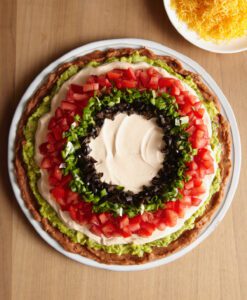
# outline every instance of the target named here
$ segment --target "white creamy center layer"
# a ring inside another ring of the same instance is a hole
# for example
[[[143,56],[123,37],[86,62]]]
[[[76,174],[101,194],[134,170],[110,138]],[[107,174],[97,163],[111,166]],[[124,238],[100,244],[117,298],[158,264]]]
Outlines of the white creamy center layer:
[[[91,149],[90,156],[96,160],[95,166],[97,173],[104,173],[100,180],[108,183],[123,186],[126,191],[128,190],[137,193],[142,190],[143,185],[150,185],[152,178],[155,177],[162,165],[164,154],[160,151],[165,147],[162,137],[163,135],[162,130],[156,123],[155,117],[149,120],[140,115],[134,114],[129,116],[124,113],[119,113],[113,120],[105,119],[99,135],[95,139],[91,139],[89,146]]]

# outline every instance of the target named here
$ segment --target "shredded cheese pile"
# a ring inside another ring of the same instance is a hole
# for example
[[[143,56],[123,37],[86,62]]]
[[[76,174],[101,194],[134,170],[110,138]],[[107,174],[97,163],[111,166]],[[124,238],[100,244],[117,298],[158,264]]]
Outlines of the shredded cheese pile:
[[[187,24],[189,28],[197,32],[204,40],[214,40],[218,41],[225,40],[229,40],[241,37],[247,34],[247,0],[171,0],[171,5],[176,11],[179,18]]]

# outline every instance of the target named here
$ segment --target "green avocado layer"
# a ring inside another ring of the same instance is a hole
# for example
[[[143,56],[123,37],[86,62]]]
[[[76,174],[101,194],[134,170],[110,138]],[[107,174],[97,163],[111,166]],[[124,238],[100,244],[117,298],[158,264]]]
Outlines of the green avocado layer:
[[[203,205],[193,214],[191,218],[187,220],[181,229],[176,232],[171,234],[164,238],[141,245],[131,244],[104,246],[92,240],[85,235],[77,231],[68,228],[59,218],[55,211],[45,199],[43,199],[38,190],[37,186],[37,182],[40,177],[40,171],[34,159],[35,151],[35,135],[39,118],[41,117],[50,110],[50,104],[53,97],[60,88],[63,83],[81,70],[76,66],[70,66],[60,77],[50,95],[46,96],[34,113],[30,116],[24,129],[24,134],[27,142],[23,145],[23,158],[27,168],[30,187],[40,206],[40,214],[44,217],[48,219],[52,226],[58,228],[58,230],[70,238],[74,242],[79,243],[93,249],[100,250],[110,253],[114,253],[119,255],[128,254],[136,255],[140,257],[145,253],[150,253],[155,246],[161,247],[168,246],[171,242],[175,240],[185,231],[193,228],[197,217],[201,216],[204,212],[213,194],[219,190],[221,179],[220,170],[218,169],[210,189],[210,195]],[[220,162],[221,150],[221,146],[218,139],[217,132],[217,127],[218,125],[215,119],[218,112],[213,102],[206,101],[202,96],[192,78],[188,76],[185,79],[180,75],[176,73],[166,64],[161,60],[152,60],[145,56],[140,56],[138,52],[129,57],[111,58],[106,62],[120,61],[133,63],[142,62],[146,62],[152,65],[163,68],[171,74],[184,81],[195,90],[199,97],[204,103],[212,121],[212,133],[211,144],[212,148],[215,153],[217,162]],[[96,67],[100,64],[98,62],[92,61],[89,65]]]

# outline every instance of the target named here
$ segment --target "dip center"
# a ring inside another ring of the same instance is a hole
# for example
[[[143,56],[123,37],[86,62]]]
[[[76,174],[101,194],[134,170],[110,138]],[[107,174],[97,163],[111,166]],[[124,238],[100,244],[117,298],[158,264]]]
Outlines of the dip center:
[[[114,184],[124,187],[125,191],[131,191],[138,194],[142,189],[143,185],[150,186],[152,178],[156,176],[161,166],[164,159],[164,155],[161,151],[164,147],[164,141],[162,140],[163,132],[161,128],[156,123],[155,118],[148,120],[142,116],[135,114],[129,116],[125,113],[120,113],[115,116],[114,120],[105,119],[99,135],[95,139],[91,139],[89,145],[91,149],[90,156],[96,160],[95,166],[97,173],[104,173],[100,180],[110,184]]]

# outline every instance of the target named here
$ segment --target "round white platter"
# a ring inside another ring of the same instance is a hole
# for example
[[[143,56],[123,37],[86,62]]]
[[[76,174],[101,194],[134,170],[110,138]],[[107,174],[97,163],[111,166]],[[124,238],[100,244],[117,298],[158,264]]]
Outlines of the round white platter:
[[[129,39],[121,39],[105,40],[91,43],[77,48],[69,52],[53,62],[40,73],[33,81],[27,89],[16,109],[12,122],[9,134],[8,149],[8,163],[9,175],[15,196],[23,212],[39,235],[51,246],[59,252],[71,259],[86,265],[99,268],[117,271],[134,271],[143,270],[163,265],[171,262],[186,254],[198,245],[207,237],[212,233],[224,216],[229,208],[238,184],[241,164],[241,148],[239,132],[234,114],[230,105],[223,93],[213,79],[204,69],[191,59],[165,46],[151,41],[139,39]],[[173,56],[183,63],[185,68],[201,75],[204,82],[216,95],[220,102],[222,110],[222,114],[226,117],[231,125],[232,145],[232,169],[230,179],[226,188],[225,195],[220,207],[208,225],[204,229],[195,241],[177,252],[167,257],[144,264],[127,266],[123,265],[112,265],[102,264],[90,259],[66,251],[47,233],[43,230],[39,222],[34,219],[25,205],[18,185],[16,181],[13,162],[14,156],[14,144],[17,126],[25,106],[28,100],[48,74],[57,68],[60,64],[74,59],[77,57],[82,56],[95,50],[104,50],[108,48],[125,48],[123,47],[139,48],[143,46],[149,48],[157,54]]]

